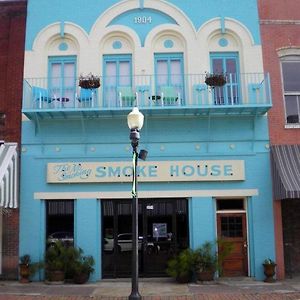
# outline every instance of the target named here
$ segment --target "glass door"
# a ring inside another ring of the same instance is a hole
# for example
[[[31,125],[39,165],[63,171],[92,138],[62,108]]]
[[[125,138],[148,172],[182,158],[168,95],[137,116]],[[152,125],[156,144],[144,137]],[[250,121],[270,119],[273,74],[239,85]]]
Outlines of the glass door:
[[[62,107],[73,107],[75,98],[76,88],[76,58],[72,56],[66,57],[49,57],[49,85],[50,95],[53,100],[56,101],[55,105]]]
[[[118,87],[131,87],[132,85],[131,55],[104,55],[103,78],[103,93],[104,105],[108,107],[116,107],[121,106],[121,104],[118,93]]]
[[[211,65],[212,73],[219,74],[225,74],[226,78],[226,82],[225,86],[221,87],[214,87],[213,92],[214,104],[219,105],[231,105],[238,104],[240,96],[239,85],[238,57],[238,53],[224,53],[211,53]]]
[[[174,101],[183,101],[184,90],[183,69],[183,57],[181,53],[174,53],[170,54],[155,54],[155,88],[157,96],[161,96],[162,92],[166,99],[165,104],[172,104],[172,97]]]
[[[187,199],[143,199],[139,201],[139,239],[138,243],[139,253],[139,272],[140,276],[166,276],[165,272],[167,265],[167,261],[177,252],[188,247],[188,226],[187,203]],[[103,237],[102,258],[103,263],[102,268],[104,277],[131,277],[132,243],[131,200],[110,200],[102,202],[103,229],[102,233]]]

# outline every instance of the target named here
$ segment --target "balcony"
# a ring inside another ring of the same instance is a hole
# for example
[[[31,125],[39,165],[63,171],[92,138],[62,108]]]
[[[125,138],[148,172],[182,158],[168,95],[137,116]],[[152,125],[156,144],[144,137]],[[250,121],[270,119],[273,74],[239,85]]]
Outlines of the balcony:
[[[268,74],[256,73],[246,74],[226,74],[226,84],[222,87],[211,88],[205,84],[205,74],[173,75],[169,76],[160,74],[156,76],[150,75],[114,77],[101,77],[101,87],[96,89],[83,89],[78,86],[78,79],[72,78],[32,78],[24,80],[23,99],[23,113],[30,119],[96,117],[118,115],[126,115],[132,107],[138,105],[145,115],[231,115],[261,115],[266,113],[272,106],[269,78]]]

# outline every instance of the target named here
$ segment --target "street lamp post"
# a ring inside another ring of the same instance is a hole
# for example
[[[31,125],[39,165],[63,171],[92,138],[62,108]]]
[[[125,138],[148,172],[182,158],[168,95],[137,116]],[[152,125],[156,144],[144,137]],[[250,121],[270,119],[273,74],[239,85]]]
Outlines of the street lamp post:
[[[144,117],[142,113],[140,113],[137,107],[134,107],[132,111],[128,114],[127,119],[128,125],[130,129],[130,137],[133,153],[133,176],[132,185],[132,284],[131,293],[128,298],[130,300],[142,299],[138,288],[138,270],[139,266],[138,259],[138,206],[137,183],[137,176],[138,152],[137,148],[139,143],[140,136],[139,132],[143,125]]]

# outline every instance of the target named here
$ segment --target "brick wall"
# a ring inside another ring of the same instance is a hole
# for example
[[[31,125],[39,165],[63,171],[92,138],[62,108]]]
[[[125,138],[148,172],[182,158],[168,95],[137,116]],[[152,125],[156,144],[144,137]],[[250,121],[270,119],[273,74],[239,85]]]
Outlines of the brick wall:
[[[269,122],[269,127],[271,144],[300,144],[300,128],[285,128],[285,122],[284,101],[280,61],[277,53],[278,49],[285,48],[295,48],[300,49],[300,1],[296,0],[258,0],[258,5],[260,18],[264,68],[265,71],[270,73],[273,104],[272,109],[268,112]],[[300,245],[295,238],[299,236],[300,230],[300,221],[299,214],[300,204],[299,199],[290,200],[275,200],[274,205],[274,219],[276,248],[277,274],[277,279],[284,279],[285,273],[300,272]],[[291,259],[295,265],[291,265]]]
[[[20,143],[21,125],[22,86],[25,36],[26,10],[27,1],[1,1],[0,4],[0,93],[0,140],[4,140],[7,142],[16,142]],[[19,217],[19,209],[6,211],[3,215],[3,237],[2,278],[16,279],[18,274]]]
[[[269,113],[269,125],[271,144],[293,144],[297,141],[300,142],[300,129],[285,129],[284,99],[283,95],[280,62],[278,57],[277,50],[281,48],[292,47],[298,47],[300,50],[300,17],[299,13],[300,9],[300,1],[290,0],[283,1],[281,0],[259,0],[258,4],[261,23],[261,32],[263,51],[264,70],[270,73],[273,103],[273,107]]]

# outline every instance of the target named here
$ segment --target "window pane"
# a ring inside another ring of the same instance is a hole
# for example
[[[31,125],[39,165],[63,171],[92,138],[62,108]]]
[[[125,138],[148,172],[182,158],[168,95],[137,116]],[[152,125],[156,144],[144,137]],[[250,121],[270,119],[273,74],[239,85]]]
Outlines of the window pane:
[[[158,85],[167,85],[168,81],[168,64],[166,60],[158,60],[157,63],[157,75]]]
[[[213,73],[222,73],[224,72],[223,67],[223,59],[213,59],[212,61],[213,69]]]
[[[227,59],[226,62],[226,73],[235,74],[236,74],[237,70],[236,72],[236,60],[234,59]]]
[[[284,90],[289,92],[296,91],[300,91],[300,62],[290,61],[292,62],[282,62],[282,66],[284,85]]]
[[[65,85],[69,86],[73,86],[74,84],[75,68],[75,67],[74,63],[65,63],[64,66],[64,73]]]
[[[299,119],[298,104],[297,104],[299,97],[295,95],[291,96],[285,96],[286,115],[287,119],[287,123],[299,123]]]
[[[181,85],[181,77],[182,79],[181,72],[181,61],[179,60],[171,60],[170,64],[171,74],[171,81],[172,85]]]
[[[121,86],[129,86],[131,81],[130,70],[130,62],[128,61],[123,61],[119,63],[119,68],[120,82],[119,82]]]

